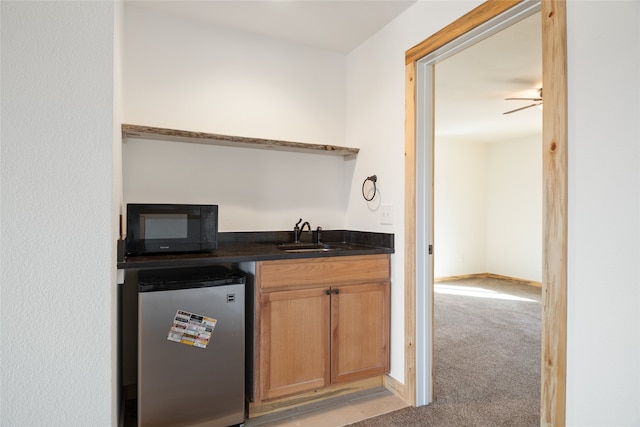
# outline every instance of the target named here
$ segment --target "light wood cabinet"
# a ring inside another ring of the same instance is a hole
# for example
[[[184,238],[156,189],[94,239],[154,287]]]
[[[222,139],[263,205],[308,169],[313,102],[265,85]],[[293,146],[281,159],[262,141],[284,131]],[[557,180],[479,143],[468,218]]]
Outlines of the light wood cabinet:
[[[311,389],[324,387],[330,380],[330,371],[329,300],[324,290],[318,288],[288,291],[269,292],[262,295],[261,332],[261,344],[259,353],[261,385],[261,394],[265,400],[293,394]]]
[[[387,373],[389,369],[390,275],[389,255],[370,255],[257,262],[256,267],[256,358],[254,362],[254,402],[259,403],[325,387],[331,384],[353,381]]]
[[[334,290],[340,293],[331,294],[331,325],[332,329],[331,354],[331,383],[351,381],[385,373],[389,371],[389,281],[386,282],[339,286]]]

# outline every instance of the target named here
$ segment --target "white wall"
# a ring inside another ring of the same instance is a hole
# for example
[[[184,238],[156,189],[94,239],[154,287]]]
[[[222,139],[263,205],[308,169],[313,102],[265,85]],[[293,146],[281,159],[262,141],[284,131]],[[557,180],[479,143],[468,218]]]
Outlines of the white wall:
[[[114,5],[110,2],[21,2],[1,1],[2,46],[1,51],[1,213],[0,283],[2,296],[0,313],[2,358],[0,423],[4,426],[114,426],[115,332],[115,260],[113,256],[112,171],[114,68]]]
[[[123,147],[124,202],[219,204],[219,231],[291,230],[300,217],[311,223],[312,229],[320,225],[325,229],[343,229],[346,206],[345,192],[343,185],[348,165],[341,157],[277,151],[223,147],[163,141],[130,140]]]
[[[487,272],[488,204],[488,157],[487,153],[489,144],[437,140],[435,146],[434,197],[434,272],[435,278]]]
[[[335,145],[345,145],[345,111],[346,57],[342,54],[281,42],[188,20],[173,18],[128,4],[125,8],[124,107],[124,122],[128,123],[232,135]],[[123,147],[124,201],[131,202],[211,203],[220,205],[220,231],[290,230],[300,217],[327,230],[345,228],[345,214],[354,161],[335,156],[151,141],[129,140]]]
[[[568,284],[567,355],[567,426],[640,426],[640,241],[640,2],[568,2],[568,42],[569,148]]]
[[[124,119],[137,124],[242,136],[325,144],[343,145],[345,137],[345,57],[341,54],[268,39],[243,32],[228,30],[205,23],[171,17],[128,4],[125,7],[124,38],[125,42]]]
[[[541,281],[542,256],[542,159],[541,134],[513,141],[477,144],[446,139],[436,141],[435,154],[434,199],[434,234],[435,258],[434,274],[436,278],[481,273],[491,273],[534,281]]]
[[[514,141],[487,144],[487,161],[486,272],[540,282],[542,278],[542,135],[535,135]]]

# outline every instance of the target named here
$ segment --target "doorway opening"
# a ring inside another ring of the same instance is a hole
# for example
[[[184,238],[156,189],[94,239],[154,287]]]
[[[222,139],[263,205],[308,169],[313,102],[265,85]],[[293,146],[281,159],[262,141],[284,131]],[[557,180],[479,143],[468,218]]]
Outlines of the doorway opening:
[[[535,108],[508,114],[503,113],[528,102],[511,102],[504,98],[534,94],[542,83],[540,12],[537,12],[436,64],[434,87],[435,100],[433,198],[434,222],[434,347],[433,354],[434,398],[438,403],[461,404],[470,399],[502,400],[506,412],[508,407],[529,421],[539,416],[541,319],[540,298],[542,250],[542,110]],[[498,359],[500,375],[495,375]],[[528,289],[525,283],[539,287]],[[518,295],[528,295],[525,302]]]
[[[519,1],[504,2],[488,1],[408,51],[406,55],[406,161],[405,165],[406,183],[405,255],[406,329],[407,334],[406,359],[407,397],[409,402],[419,406],[432,401],[433,385],[432,367],[433,339],[433,215],[433,194],[434,64],[454,54],[480,38],[484,38],[538,11],[542,11],[542,41],[543,75],[545,90],[545,108],[543,112],[543,252],[542,261],[543,311],[541,401],[541,425],[564,425],[565,400],[566,328],[566,154],[567,150],[566,53],[566,6],[564,2],[543,2]]]

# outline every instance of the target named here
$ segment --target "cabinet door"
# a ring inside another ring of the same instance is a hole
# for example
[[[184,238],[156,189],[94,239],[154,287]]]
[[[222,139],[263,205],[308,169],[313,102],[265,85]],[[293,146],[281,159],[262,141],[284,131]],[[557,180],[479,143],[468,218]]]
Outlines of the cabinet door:
[[[260,359],[260,382],[262,389],[262,400],[266,400],[324,387],[330,383],[330,337],[329,333],[330,317],[330,298],[325,287],[313,289],[262,293]]]
[[[382,283],[342,286],[332,289],[331,308],[332,346],[332,369],[331,382],[346,382],[383,374],[389,372],[389,333],[390,313],[389,282]]]

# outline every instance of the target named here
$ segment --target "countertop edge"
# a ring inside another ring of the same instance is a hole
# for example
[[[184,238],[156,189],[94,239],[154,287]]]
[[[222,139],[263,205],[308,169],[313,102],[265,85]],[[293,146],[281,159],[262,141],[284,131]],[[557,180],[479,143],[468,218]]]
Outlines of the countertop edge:
[[[389,233],[364,232],[347,230],[333,230],[322,233],[332,239],[322,242],[329,244],[343,244],[358,246],[354,248],[324,252],[291,253],[276,249],[276,244],[289,241],[289,232],[232,232],[220,233],[220,243],[217,250],[211,253],[195,254],[161,255],[138,257],[128,257],[120,256],[116,266],[118,270],[166,267],[182,267],[246,262],[292,259],[318,258],[383,254],[394,254],[394,235]],[[123,246],[122,241],[118,241],[119,246]],[[277,236],[274,242],[273,236]]]

